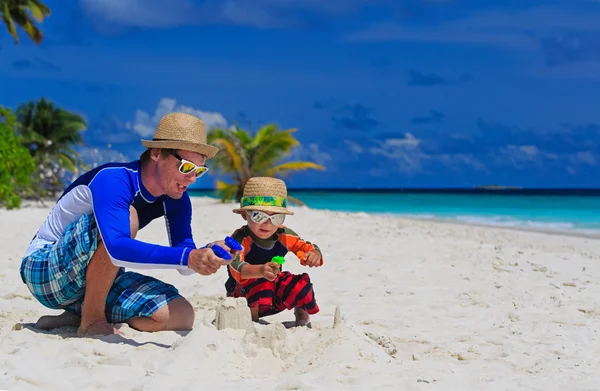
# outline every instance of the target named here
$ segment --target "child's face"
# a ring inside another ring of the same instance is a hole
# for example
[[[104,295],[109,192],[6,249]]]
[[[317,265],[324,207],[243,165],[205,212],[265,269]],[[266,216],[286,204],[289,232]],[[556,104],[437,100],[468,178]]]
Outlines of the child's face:
[[[253,211],[248,211],[243,214],[243,218],[247,221],[247,225],[253,234],[262,239],[266,239],[270,237],[274,234],[278,227],[278,225],[274,225],[269,217],[265,222],[259,223],[253,221],[252,216]],[[264,212],[262,211],[258,213],[264,213],[271,217],[277,214],[270,212]]]

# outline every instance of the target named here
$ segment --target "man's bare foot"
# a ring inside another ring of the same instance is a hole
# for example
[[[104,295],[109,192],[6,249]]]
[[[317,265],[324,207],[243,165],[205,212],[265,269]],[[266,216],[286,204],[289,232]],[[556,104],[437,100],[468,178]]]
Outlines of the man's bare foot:
[[[82,324],[78,329],[76,334],[80,337],[90,337],[103,336],[117,334],[123,334],[117,330],[114,325],[110,324],[105,320],[101,320],[99,321],[93,322],[85,326]]]
[[[81,320],[80,316],[68,311],[64,311],[61,315],[48,315],[40,317],[36,323],[34,327],[41,330],[47,330],[59,328],[64,327],[79,327]]]
[[[305,326],[309,328],[312,328],[310,320],[310,316],[305,310],[300,308],[296,308],[295,311],[295,315],[296,319],[295,324],[297,326]]]

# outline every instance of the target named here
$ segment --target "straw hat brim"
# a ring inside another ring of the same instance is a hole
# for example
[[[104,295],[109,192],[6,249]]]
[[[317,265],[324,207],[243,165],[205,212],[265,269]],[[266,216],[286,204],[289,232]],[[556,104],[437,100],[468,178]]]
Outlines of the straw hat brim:
[[[186,141],[166,141],[140,140],[145,147],[151,148],[177,149],[194,152],[204,155],[208,158],[212,158],[216,155],[219,150],[217,147],[207,144],[186,142]]]
[[[239,214],[243,211],[253,210],[257,210],[267,212],[277,213],[289,215],[293,215],[295,213],[283,207],[271,206],[251,205],[253,206],[247,206],[240,208],[235,209],[231,212]]]

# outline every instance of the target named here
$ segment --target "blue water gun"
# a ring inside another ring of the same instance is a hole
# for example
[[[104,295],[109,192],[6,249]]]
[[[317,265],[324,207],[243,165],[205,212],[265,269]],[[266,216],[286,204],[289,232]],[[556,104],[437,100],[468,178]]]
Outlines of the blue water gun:
[[[229,253],[221,247],[217,245],[213,245],[211,248],[215,254],[217,256],[221,258],[226,260],[230,260],[232,259],[230,253]],[[228,235],[225,239],[225,243],[228,247],[232,249],[232,250],[241,251],[243,248],[240,243],[239,244],[236,240],[229,236]]]

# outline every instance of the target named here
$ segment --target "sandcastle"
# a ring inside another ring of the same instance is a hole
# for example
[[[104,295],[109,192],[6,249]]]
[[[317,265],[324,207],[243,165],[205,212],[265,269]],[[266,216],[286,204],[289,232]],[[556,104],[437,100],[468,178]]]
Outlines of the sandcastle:
[[[223,330],[228,328],[237,329],[248,329],[252,324],[251,314],[245,298],[240,298],[226,297],[216,309],[215,326],[218,330]]]

